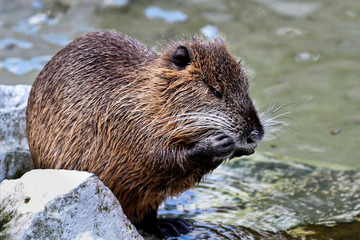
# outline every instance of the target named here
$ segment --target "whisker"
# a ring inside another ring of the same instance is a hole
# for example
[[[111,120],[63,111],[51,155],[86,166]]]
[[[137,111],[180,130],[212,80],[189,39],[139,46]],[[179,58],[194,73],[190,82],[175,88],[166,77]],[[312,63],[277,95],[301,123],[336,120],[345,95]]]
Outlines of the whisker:
[[[290,106],[294,104],[292,103],[287,104],[282,106],[277,107],[274,111],[275,105],[273,105],[265,111],[258,116],[263,120],[264,120],[272,116],[280,111],[280,110],[285,109],[285,108]],[[288,111],[287,111],[281,114],[283,115],[287,114],[292,110],[294,110],[292,109]],[[280,116],[282,115],[278,115],[276,116]],[[264,115],[266,116],[263,116]]]
[[[214,114],[194,113],[189,113],[185,114],[180,114],[177,118],[173,117],[173,120],[168,122],[169,123],[174,123],[191,120],[200,120],[205,122],[216,123],[217,123],[222,126],[226,125],[226,126],[230,127],[230,125],[229,123],[231,120],[224,117],[219,116]]]
[[[193,122],[198,124],[199,122],[202,123],[207,124],[210,126],[220,126],[223,128],[230,129],[231,127],[225,122],[219,120],[219,119],[207,117],[201,117],[203,118],[195,117],[186,117],[188,118],[183,117],[183,118],[176,119],[173,121],[169,122],[169,124],[174,123],[183,122],[191,120],[198,120]]]
[[[203,136],[206,135],[210,135],[217,131],[223,131],[224,129],[231,130],[231,120],[227,115],[215,111],[210,113],[196,112],[183,113],[176,116],[159,119],[154,123],[162,125],[163,136],[169,140],[177,136],[191,134],[189,135],[198,133]],[[174,127],[169,132],[166,128],[172,125],[176,126]],[[164,130],[168,131],[164,135]]]
[[[268,109],[260,114],[259,113],[259,117],[263,125],[265,132],[264,141],[272,140],[274,138],[272,137],[279,138],[278,134],[276,133],[284,133],[286,128],[287,130],[290,125],[290,121],[284,121],[292,118],[287,117],[295,107],[299,106],[298,104],[294,107],[288,110],[289,106],[294,106],[293,102],[288,104],[276,107],[275,108],[275,104],[271,105]],[[283,112],[281,111],[286,110]]]
[[[220,123],[227,123],[231,121],[231,119],[225,115],[224,116],[219,116],[218,114],[214,113],[186,113],[184,114],[180,114],[179,117],[183,117],[188,118],[190,116],[204,117],[213,120],[219,120],[223,121]]]

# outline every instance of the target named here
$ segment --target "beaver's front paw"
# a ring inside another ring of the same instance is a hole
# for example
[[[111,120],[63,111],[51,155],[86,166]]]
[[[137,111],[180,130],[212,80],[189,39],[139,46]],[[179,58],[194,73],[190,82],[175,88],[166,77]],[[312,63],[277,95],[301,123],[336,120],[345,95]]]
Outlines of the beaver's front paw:
[[[209,137],[206,139],[208,147],[209,152],[214,156],[217,157],[225,157],[233,153],[235,149],[235,144],[234,139],[225,134],[218,134]]]
[[[189,157],[195,159],[196,161],[203,160],[219,159],[223,159],[232,155],[236,148],[235,141],[229,136],[223,133],[219,133],[205,138],[198,142],[190,148]]]

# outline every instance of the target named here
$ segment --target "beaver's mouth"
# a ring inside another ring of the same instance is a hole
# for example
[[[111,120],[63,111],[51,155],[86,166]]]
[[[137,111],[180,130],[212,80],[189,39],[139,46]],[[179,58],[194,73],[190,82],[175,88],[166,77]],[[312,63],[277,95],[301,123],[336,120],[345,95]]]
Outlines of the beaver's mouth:
[[[233,158],[236,157],[247,156],[253,154],[255,152],[255,148],[258,146],[256,145],[249,147],[240,147],[235,150],[232,156]]]

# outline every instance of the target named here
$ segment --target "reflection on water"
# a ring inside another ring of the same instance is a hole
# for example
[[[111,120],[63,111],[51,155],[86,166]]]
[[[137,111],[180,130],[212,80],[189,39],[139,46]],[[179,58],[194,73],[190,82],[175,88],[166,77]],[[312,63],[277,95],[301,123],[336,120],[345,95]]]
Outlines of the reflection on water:
[[[279,232],[277,233],[251,229],[237,226],[225,226],[200,223],[195,223],[195,230],[191,233],[187,235],[179,237],[170,238],[168,239],[191,240],[203,239],[222,240],[297,240],[360,240],[360,222],[354,222],[352,223],[344,223],[332,228],[317,226],[310,226],[302,227],[289,233],[283,232]],[[145,237],[145,239],[150,239],[149,237]]]
[[[38,70],[40,71],[46,63],[50,60],[52,56],[42,56],[38,57],[35,57],[28,60],[23,59],[19,58],[7,58],[0,62],[1,66],[8,71],[16,75],[21,75],[25,74],[34,70]]]
[[[150,6],[144,10],[145,15],[150,19],[160,19],[164,20],[170,23],[187,21],[185,20],[188,18],[187,15],[180,11],[168,11],[161,8],[157,6]]]
[[[352,224],[335,227],[336,231],[325,228],[335,226],[340,223],[355,221],[360,212],[360,171],[338,171],[320,168],[316,168],[303,164],[279,160],[257,154],[253,159],[237,159],[221,166],[194,190],[188,191],[177,198],[168,200],[159,212],[161,215],[173,217],[179,215],[195,221],[195,231],[190,235],[205,234],[204,229],[210,229],[211,235],[227,238],[222,235],[235,235],[242,239],[239,234],[250,234],[250,236],[267,236],[273,239],[280,236],[286,239],[292,239],[296,237],[318,235],[319,239],[323,236],[322,232],[332,232],[331,237],[342,231],[342,226],[353,226]],[[299,226],[313,226],[315,225],[320,227],[307,227],[299,228]],[[360,226],[360,223],[355,223],[354,226]]]

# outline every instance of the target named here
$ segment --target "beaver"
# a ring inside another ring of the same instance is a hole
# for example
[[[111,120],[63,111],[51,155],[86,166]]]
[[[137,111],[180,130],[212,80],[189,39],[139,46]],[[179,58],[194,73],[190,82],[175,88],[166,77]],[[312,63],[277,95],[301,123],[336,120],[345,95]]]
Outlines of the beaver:
[[[264,128],[249,94],[249,80],[242,63],[231,56],[222,37],[211,41],[197,36],[186,40],[168,40],[161,53],[157,53],[137,40],[122,34],[106,31],[89,32],[74,40],[61,50],[47,63],[34,82],[29,96],[26,120],[27,125],[26,132],[33,162],[36,168],[45,168],[79,170],[95,173],[119,200],[124,212],[135,226],[160,237],[175,236],[188,232],[192,227],[187,221],[179,219],[157,219],[158,206],[168,197],[176,195],[200,182],[203,176],[209,173],[225,160],[253,153],[264,134]]]

